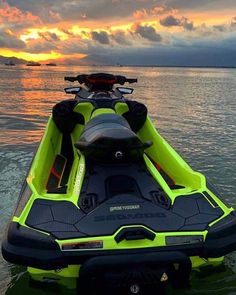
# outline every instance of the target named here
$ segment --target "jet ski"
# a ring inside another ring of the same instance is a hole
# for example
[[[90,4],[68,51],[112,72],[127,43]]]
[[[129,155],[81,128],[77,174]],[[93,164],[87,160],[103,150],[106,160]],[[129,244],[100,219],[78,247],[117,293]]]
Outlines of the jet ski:
[[[217,266],[222,263],[224,255],[236,249],[236,218],[234,209],[225,203],[215,188],[201,173],[193,171],[189,165],[185,162],[157,131],[150,118],[145,104],[124,97],[133,92],[132,88],[123,87],[124,83],[135,83],[138,79],[130,79],[123,76],[101,73],[64,77],[69,82],[79,82],[79,86],[65,88],[65,93],[75,95],[75,98],[62,101],[54,106],[42,139],[22,188],[15,211],[9,223],[2,245],[2,256],[10,263],[27,266],[29,273],[34,280],[60,283],[81,290],[86,290],[86,294],[96,294],[101,290],[121,294],[144,294],[145,289],[151,295],[151,290],[161,294],[167,282],[175,288],[188,287],[191,271]]]

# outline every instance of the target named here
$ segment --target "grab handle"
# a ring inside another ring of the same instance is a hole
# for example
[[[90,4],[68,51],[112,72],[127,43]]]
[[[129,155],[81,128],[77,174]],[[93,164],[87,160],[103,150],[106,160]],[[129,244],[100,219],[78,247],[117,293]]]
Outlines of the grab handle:
[[[130,228],[125,228],[120,231],[115,237],[115,241],[118,243],[125,239],[129,241],[132,240],[148,239],[153,241],[155,238],[155,234],[152,232],[144,228],[138,227],[134,227]]]

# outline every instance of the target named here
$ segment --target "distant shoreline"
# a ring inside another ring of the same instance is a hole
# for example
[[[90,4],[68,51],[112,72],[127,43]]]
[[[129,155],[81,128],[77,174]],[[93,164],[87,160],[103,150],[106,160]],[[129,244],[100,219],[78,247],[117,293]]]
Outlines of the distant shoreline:
[[[133,67],[152,68],[203,68],[201,69],[205,68],[210,69],[210,68],[215,69],[236,69],[236,66],[206,66],[188,65],[127,65],[106,65],[102,64],[98,65],[82,65],[62,64],[58,64],[58,66],[68,67],[72,67],[76,66],[81,67],[113,67],[117,68],[128,67]],[[14,65],[19,66],[26,66],[26,64],[24,63],[17,63]],[[5,64],[4,63],[0,63],[0,65],[5,66]],[[42,64],[42,66],[46,66],[46,64]]]
[[[164,68],[221,68],[232,69],[236,69],[236,66],[188,66],[182,65],[184,66],[178,65],[124,65],[121,67],[147,67]]]
[[[221,68],[232,69],[236,69],[236,66],[205,66],[187,65],[121,65],[123,66],[115,65],[108,65],[106,66],[119,67],[145,67],[162,68]],[[95,66],[99,66],[99,65],[92,65]],[[104,66],[105,65],[101,65],[100,66]]]

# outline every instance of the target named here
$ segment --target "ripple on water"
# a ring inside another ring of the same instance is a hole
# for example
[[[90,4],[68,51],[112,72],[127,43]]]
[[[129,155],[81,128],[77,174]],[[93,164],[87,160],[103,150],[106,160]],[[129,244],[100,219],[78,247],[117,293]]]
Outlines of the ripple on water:
[[[1,223],[0,224],[0,229],[2,229],[8,219],[11,215],[19,193],[23,180],[26,175],[26,172],[30,164],[33,153],[28,151],[22,151],[16,150],[18,151],[1,151],[0,154],[0,196],[1,202],[0,206],[2,214],[0,216]]]
[[[9,151],[9,149],[4,151],[3,152],[1,148],[0,157],[0,201],[1,199],[0,208],[0,241],[1,241],[8,221],[16,204],[23,180],[30,163],[33,153],[29,151],[18,151],[20,150],[13,151]],[[2,256],[0,256],[0,290],[6,290],[6,288],[12,284],[12,279],[14,279],[14,276],[12,276],[12,270],[15,266],[9,264],[3,260]],[[22,272],[18,272],[16,276],[20,276]]]

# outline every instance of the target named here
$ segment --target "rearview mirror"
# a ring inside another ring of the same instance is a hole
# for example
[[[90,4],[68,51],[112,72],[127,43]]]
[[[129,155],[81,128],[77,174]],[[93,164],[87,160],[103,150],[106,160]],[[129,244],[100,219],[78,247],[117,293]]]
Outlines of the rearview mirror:
[[[123,87],[118,87],[116,88],[120,93],[125,94],[132,94],[134,89],[133,88]]]
[[[64,91],[68,94],[76,94],[80,92],[82,88],[83,87],[67,87],[69,88],[64,88]]]

